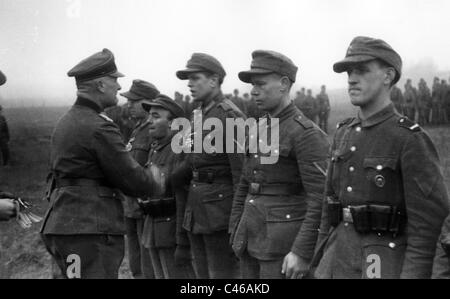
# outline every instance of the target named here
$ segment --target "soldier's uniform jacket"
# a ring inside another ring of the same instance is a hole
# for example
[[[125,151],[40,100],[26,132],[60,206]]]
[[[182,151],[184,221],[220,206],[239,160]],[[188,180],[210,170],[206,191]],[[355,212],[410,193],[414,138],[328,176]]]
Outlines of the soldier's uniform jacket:
[[[163,217],[153,217],[149,215],[145,216],[145,221],[142,240],[143,245],[147,248],[169,248],[178,245],[189,246],[189,241],[187,237],[187,232],[182,227],[182,218],[179,217],[184,212],[182,198],[176,197],[176,213]],[[171,147],[172,135],[163,140],[153,142],[148,157],[148,161],[146,164],[146,171],[150,173],[154,176],[156,182],[152,189],[152,194],[150,198],[159,199],[174,197],[175,190],[170,180],[170,176],[174,168],[177,159]]]
[[[397,235],[371,232],[363,234],[357,232],[352,224],[341,222],[331,233],[325,247],[323,257],[316,271],[316,276],[322,278],[365,278],[367,274],[365,269],[371,262],[366,259],[375,254],[381,258],[381,278],[430,278],[436,245],[443,220],[448,214],[448,199],[440,167],[438,154],[430,138],[419,126],[408,119],[399,115],[391,104],[363,122],[360,118],[351,118],[339,124],[332,147],[332,162],[328,171],[326,193],[328,197],[337,199],[343,207],[365,205],[395,206],[407,215],[406,231]],[[330,230],[328,214],[328,200],[324,205],[321,232],[326,233]]]
[[[147,162],[150,149],[151,145],[151,138],[148,131],[149,126],[149,122],[146,120],[142,120],[136,124],[135,128],[131,135],[128,143],[127,148],[130,152],[132,156],[140,165],[144,166]],[[126,196],[124,202],[124,213],[125,217],[138,219],[143,217],[143,211],[139,206],[136,198]]]
[[[282,258],[291,251],[309,261],[312,257],[317,238],[320,221],[329,146],[326,136],[313,122],[308,119],[292,103],[276,116],[279,120],[279,158],[276,164],[262,164],[260,159],[263,154],[258,150],[258,154],[253,154],[249,152],[246,156],[242,176],[234,200],[229,230],[232,235],[233,249],[238,257],[247,249],[250,255],[261,260],[270,260]],[[257,186],[261,188],[260,192],[251,191]],[[287,191],[282,189],[293,189]]]
[[[101,109],[94,103],[86,99],[78,98],[75,104],[58,122],[52,136],[50,165],[54,177],[49,206],[41,231],[45,234],[67,235],[78,234],[124,234],[123,207],[119,195],[115,188],[131,196],[139,196],[148,195],[153,182],[152,178],[147,175],[144,169],[131,156],[127,150],[117,126],[109,119],[100,113]]]
[[[9,132],[9,131],[6,119],[3,115],[0,115],[0,141],[5,142],[3,141],[9,142],[10,137]]]
[[[433,273],[433,278],[438,279],[450,279],[450,216],[448,216],[444,223],[441,235],[438,241],[435,259],[434,258]]]
[[[202,153],[193,153],[188,156],[190,166],[193,172],[208,173],[212,173],[211,180],[206,182],[201,177],[199,181],[194,177],[191,182],[189,189],[183,226],[187,230],[195,234],[208,234],[219,231],[227,230],[229,221],[234,191],[234,186],[237,186],[241,173],[244,154],[233,153],[207,153],[203,150]],[[223,126],[224,146],[224,152],[226,148],[226,118],[236,119],[237,118],[246,118],[230,100],[224,100],[223,95],[220,94],[211,101],[209,105],[202,110],[203,119],[203,123],[210,118],[216,118],[221,120]],[[205,140],[211,131],[203,129],[202,140]]]

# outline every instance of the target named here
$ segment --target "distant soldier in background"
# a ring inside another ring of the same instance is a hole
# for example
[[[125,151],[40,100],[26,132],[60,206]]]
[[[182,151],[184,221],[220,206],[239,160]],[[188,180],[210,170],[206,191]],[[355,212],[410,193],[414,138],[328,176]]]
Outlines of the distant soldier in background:
[[[403,94],[400,88],[396,87],[398,86],[397,85],[393,86],[391,94],[391,101],[393,102],[394,106],[398,113],[403,114],[404,114],[404,99]]]
[[[301,88],[301,91],[298,91],[296,95],[296,98],[294,99],[294,103],[297,108],[301,110],[301,106],[304,101],[306,97],[305,88]]]
[[[416,112],[417,106],[417,93],[413,86],[412,87],[412,83],[411,79],[408,79],[406,84],[405,85],[404,99],[405,101],[405,109],[404,113],[410,120],[415,121]]]
[[[239,95],[239,90],[237,89],[235,89],[233,93],[234,95],[231,99],[232,102],[245,114],[247,114],[246,110],[246,106],[243,100]]]
[[[419,124],[423,126],[429,123],[429,119],[431,108],[431,92],[427,85],[425,80],[422,78],[419,83],[418,97],[419,119]]]
[[[446,108],[447,104],[446,104],[449,91],[449,85],[448,85],[446,80],[441,80],[441,83],[439,97],[439,114],[438,118],[440,124],[444,124],[448,122],[447,117]]]
[[[128,142],[127,149],[136,161],[142,166],[146,164],[152,141],[148,131],[149,126],[148,113],[142,108],[142,103],[150,101],[160,94],[158,90],[153,84],[143,80],[134,80],[130,90],[120,94],[124,97],[128,99],[129,112],[131,116],[136,124]],[[125,196],[124,201],[124,208],[125,224],[128,248],[128,258],[131,272],[134,278],[140,279],[144,278],[149,279],[154,278],[152,263],[148,251],[141,245],[143,226],[144,228],[144,214],[138,203],[138,199],[133,197]]]
[[[431,119],[431,123],[435,125],[440,123],[439,122],[440,107],[439,103],[441,90],[441,86],[440,81],[438,77],[435,77],[433,82],[432,91],[432,104]]]
[[[329,98],[326,92],[326,87],[324,84],[321,88],[321,92],[317,97],[318,112],[319,122],[319,127],[326,133],[328,133],[328,121],[330,110],[330,103]]]
[[[300,103],[300,109],[307,118],[308,118],[314,122],[316,122],[317,110],[317,103],[315,98],[313,97],[311,89],[308,89],[306,98]]]
[[[3,114],[3,109],[1,105],[0,106],[0,148],[2,160],[4,166],[8,165],[10,156],[9,147],[8,142],[9,144],[10,137],[8,125],[6,119]]]

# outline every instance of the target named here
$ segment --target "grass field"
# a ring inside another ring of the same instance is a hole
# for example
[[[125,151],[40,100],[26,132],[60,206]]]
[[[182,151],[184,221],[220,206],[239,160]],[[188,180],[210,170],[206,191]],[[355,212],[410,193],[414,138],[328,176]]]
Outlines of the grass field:
[[[36,207],[37,214],[44,215],[47,204],[42,198],[44,194],[45,185],[44,184],[48,168],[49,148],[51,132],[58,119],[68,108],[22,108],[20,109],[10,109],[5,111],[9,124],[12,137],[10,145],[12,156],[12,166],[5,168],[0,168],[0,189],[7,190],[31,201]],[[0,223],[0,278],[52,278],[52,262],[43,245],[38,234],[39,225],[35,226],[29,230],[23,230],[13,221],[8,223]],[[447,188],[450,186],[450,127],[440,127],[438,128],[427,128],[437,147],[441,156]],[[331,135],[337,122],[353,114],[355,110],[349,105],[334,105],[330,120]],[[131,278],[125,258],[120,273],[120,278]]]

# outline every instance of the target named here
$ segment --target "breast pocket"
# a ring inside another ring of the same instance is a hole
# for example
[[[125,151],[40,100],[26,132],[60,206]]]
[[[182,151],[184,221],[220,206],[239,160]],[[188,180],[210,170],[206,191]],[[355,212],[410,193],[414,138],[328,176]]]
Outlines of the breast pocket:
[[[365,173],[366,181],[368,185],[368,191],[369,201],[373,203],[382,203],[394,205],[400,203],[398,202],[402,197],[402,186],[399,173],[397,172],[398,164],[396,157],[368,157],[364,159],[363,165]]]

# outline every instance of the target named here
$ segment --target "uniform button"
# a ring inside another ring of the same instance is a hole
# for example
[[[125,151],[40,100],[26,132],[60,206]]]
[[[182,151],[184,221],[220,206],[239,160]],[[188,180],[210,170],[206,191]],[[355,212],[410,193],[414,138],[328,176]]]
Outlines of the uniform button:
[[[353,188],[349,186],[347,189],[348,192],[352,192],[353,190]]]
[[[255,155],[254,158],[256,159],[260,156],[257,155]]]
[[[111,194],[113,195],[114,198],[116,195],[116,193]]]
[[[223,194],[219,194],[219,198],[223,198]]]
[[[193,184],[193,188],[196,188],[196,184]]]
[[[356,150],[356,147],[354,146],[353,146],[349,149],[353,152],[357,151]]]
[[[254,200],[250,200],[249,203],[252,204],[254,203]]]
[[[405,119],[401,119],[400,122],[400,123],[404,123],[405,121]]]
[[[362,131],[361,127],[357,127],[356,130],[356,132],[361,132]]]
[[[379,171],[383,170],[383,166],[381,165],[379,165],[375,168]]]
[[[256,169],[253,173],[255,176],[257,173]]]
[[[172,218],[167,218],[166,221],[170,221],[171,219]]]
[[[389,242],[389,246],[392,250],[393,249],[396,247],[396,244],[391,242],[390,244]]]
[[[289,215],[286,215],[286,219],[291,219],[291,215],[287,214]]]
[[[349,170],[350,172],[354,172],[355,170],[355,168],[354,167],[350,167]]]
[[[344,225],[346,227],[350,226],[348,225],[350,224],[346,222]]]

